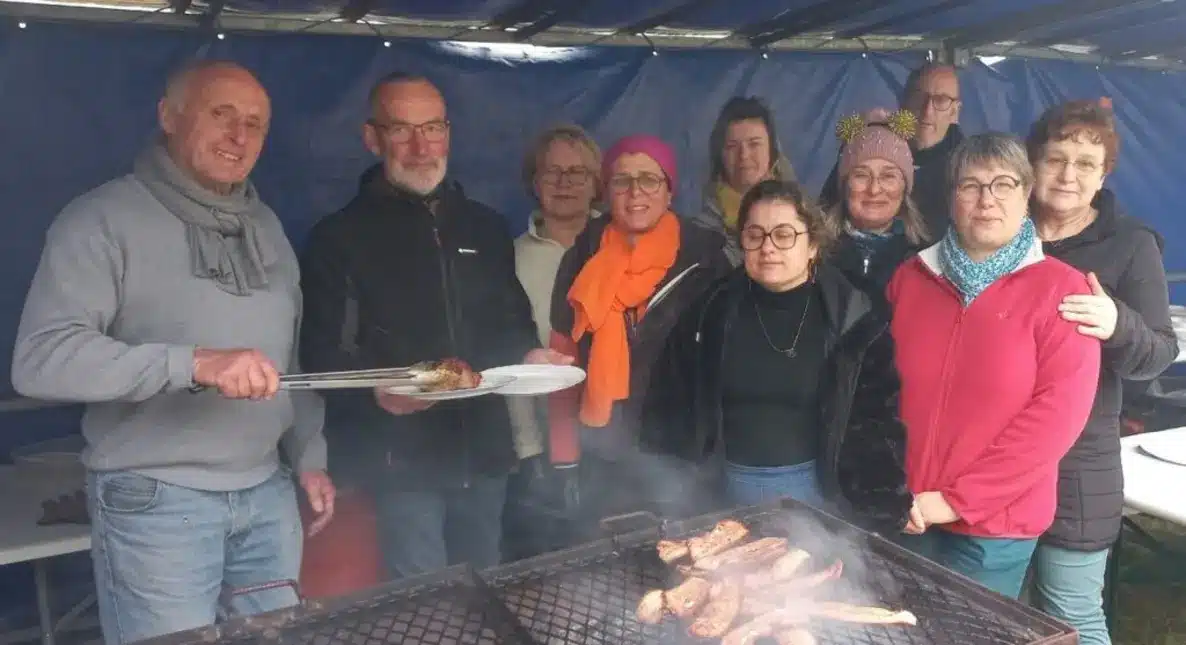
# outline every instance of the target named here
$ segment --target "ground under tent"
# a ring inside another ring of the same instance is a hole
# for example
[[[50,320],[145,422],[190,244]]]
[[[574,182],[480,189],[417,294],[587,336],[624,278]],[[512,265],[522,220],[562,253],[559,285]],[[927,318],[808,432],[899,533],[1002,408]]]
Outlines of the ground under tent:
[[[310,225],[353,195],[360,173],[372,162],[359,137],[368,89],[379,76],[397,69],[427,74],[447,95],[453,128],[452,172],[472,194],[501,211],[513,233],[522,232],[531,206],[517,171],[531,137],[548,124],[571,120],[587,128],[604,144],[633,131],[657,134],[676,146],[680,165],[677,210],[698,210],[708,163],[708,132],[723,102],[737,94],[762,96],[774,109],[782,146],[811,191],[817,192],[837,157],[836,122],[850,113],[878,105],[894,106],[907,72],[930,56],[962,65],[962,126],[970,132],[994,129],[1023,133],[1044,108],[1062,99],[1111,97],[1123,136],[1119,166],[1108,181],[1127,209],[1165,235],[1167,270],[1186,271],[1186,225],[1178,214],[1186,198],[1186,81],[1186,8],[1181,2],[1101,0],[793,0],[674,0],[587,2],[572,0],[322,0],[162,1],[112,0],[104,4],[0,2],[0,190],[8,230],[0,239],[0,365],[7,365],[21,307],[50,220],[71,198],[128,169],[135,153],[153,133],[156,102],[167,71],[190,57],[227,57],[255,69],[273,97],[274,125],[254,179],[299,248]],[[0,439],[0,462],[17,446],[77,432],[78,408],[37,409],[15,398],[4,368],[0,398],[7,400]],[[28,570],[21,565],[0,569],[0,628],[29,626],[33,601]],[[83,561],[69,576],[88,584]],[[1186,303],[1186,292],[1174,287],[1174,300]]]

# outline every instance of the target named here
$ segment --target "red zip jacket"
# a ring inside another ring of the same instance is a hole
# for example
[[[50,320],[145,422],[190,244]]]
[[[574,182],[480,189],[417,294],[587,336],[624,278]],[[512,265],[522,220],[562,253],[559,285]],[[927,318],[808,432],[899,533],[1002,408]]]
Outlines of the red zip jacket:
[[[1075,324],[1062,320],[1057,308],[1065,295],[1091,293],[1084,275],[1061,261],[1045,257],[1037,244],[1018,269],[996,281],[965,308],[955,287],[940,274],[937,246],[926,249],[899,267],[886,291],[893,310],[892,329],[901,381],[901,417],[907,428],[906,468],[908,484],[913,493],[939,491],[962,519],[943,528],[953,532],[981,537],[1037,538],[1052,524],[1055,513],[1059,463],[1081,433],[1089,416],[1099,379],[1101,342],[1078,333]]]

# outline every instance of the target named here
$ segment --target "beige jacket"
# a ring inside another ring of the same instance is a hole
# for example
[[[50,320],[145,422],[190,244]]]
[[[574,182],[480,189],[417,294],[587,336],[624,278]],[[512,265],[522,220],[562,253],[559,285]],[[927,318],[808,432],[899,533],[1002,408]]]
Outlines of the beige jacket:
[[[527,231],[514,241],[517,275],[530,301],[540,341],[543,347],[548,347],[551,332],[550,319],[551,302],[555,279],[560,263],[566,251],[565,246],[537,234],[538,212],[533,212],[529,220]],[[515,447],[520,460],[540,455],[544,449],[544,433],[546,413],[546,397],[507,397],[514,434]],[[590,217],[600,217],[600,212],[593,210]]]

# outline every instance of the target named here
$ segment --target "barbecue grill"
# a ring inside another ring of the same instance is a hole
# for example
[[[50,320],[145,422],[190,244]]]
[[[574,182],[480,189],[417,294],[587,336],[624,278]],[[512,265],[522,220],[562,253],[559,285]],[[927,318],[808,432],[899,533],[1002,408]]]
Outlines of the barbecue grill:
[[[997,594],[881,538],[793,500],[776,502],[623,532],[610,530],[604,539],[477,573],[462,567],[327,603],[303,602],[300,607],[267,615],[231,620],[221,626],[163,637],[153,645],[189,645],[193,643],[276,643],[310,645],[365,645],[388,643],[443,645],[623,645],[644,644],[699,645],[673,617],[658,625],[639,624],[633,613],[644,592],[676,583],[670,568],[660,561],[654,548],[659,539],[687,536],[709,530],[718,520],[730,517],[744,522],[756,536],[786,536],[794,546],[810,551],[817,567],[841,558],[845,566],[844,577],[819,589],[819,595],[840,601],[909,610],[918,617],[918,626],[884,626],[819,622],[810,628],[821,645],[1073,645],[1079,642],[1075,630],[1019,602]]]

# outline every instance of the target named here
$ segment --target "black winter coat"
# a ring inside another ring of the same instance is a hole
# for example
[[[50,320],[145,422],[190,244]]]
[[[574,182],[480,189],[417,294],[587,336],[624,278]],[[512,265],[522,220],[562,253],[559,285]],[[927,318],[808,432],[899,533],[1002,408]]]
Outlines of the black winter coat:
[[[906,523],[913,498],[906,486],[904,467],[905,429],[898,416],[899,381],[894,363],[894,350],[889,328],[889,313],[880,302],[855,287],[837,269],[823,264],[816,273],[822,293],[830,334],[825,371],[819,377],[824,386],[819,403],[824,436],[817,461],[821,486],[827,500],[854,514],[857,521],[880,530],[898,532]],[[644,449],[705,465],[718,477],[723,464],[721,390],[720,374],[728,328],[748,290],[749,277],[739,268],[712,287],[682,318],[670,337],[660,362],[656,365],[644,410],[641,442]]]
[[[628,325],[627,334],[630,351],[630,398],[616,406],[611,424],[632,435],[636,432],[639,406],[651,381],[651,370],[670,332],[684,311],[713,283],[733,268],[724,252],[725,239],[720,233],[680,220],[680,247],[673,265],[656,287],[656,294],[678,279],[661,301],[654,303],[636,323]],[[561,334],[570,332],[574,324],[574,312],[566,297],[580,271],[599,248],[602,236],[611,219],[607,216],[591,220],[563,257],[557,273],[551,305],[551,326]],[[587,367],[592,338],[587,334],[578,345],[577,366]]]
[[[1146,380],[1159,376],[1173,361],[1179,352],[1169,313],[1168,290],[1162,259],[1163,242],[1159,235],[1139,221],[1122,213],[1112,192],[1104,188],[1093,202],[1099,213],[1097,220],[1076,236],[1043,245],[1045,253],[1086,272],[1095,272],[1106,292],[1116,301],[1119,316],[1114,334],[1103,346],[1100,380],[1091,415],[1080,438],[1061,462],[1056,519],[1042,541],[1071,550],[1098,551],[1109,548],[1120,533],[1123,499],[1123,476],[1120,452],[1120,419],[1123,379]]]
[[[839,241],[828,262],[836,266],[852,284],[880,298],[884,298],[885,290],[894,273],[901,264],[918,252],[920,248],[910,243],[904,235],[896,235],[867,257],[866,253],[850,235],[842,234]]]
[[[312,230],[302,257],[303,319],[301,339],[301,366],[308,371],[334,371],[404,366],[423,360],[460,357],[477,370],[522,362],[524,355],[539,344],[529,301],[516,276],[512,241],[503,218],[491,209],[466,197],[458,184],[447,182],[426,198],[393,187],[376,167],[364,174],[359,193],[344,209],[321,220]],[[473,475],[505,476],[516,464],[509,415],[502,397],[492,396],[442,402],[425,411],[396,417],[378,406],[370,392],[340,391],[328,395],[326,431],[333,474],[405,489],[433,489],[465,485]]]

